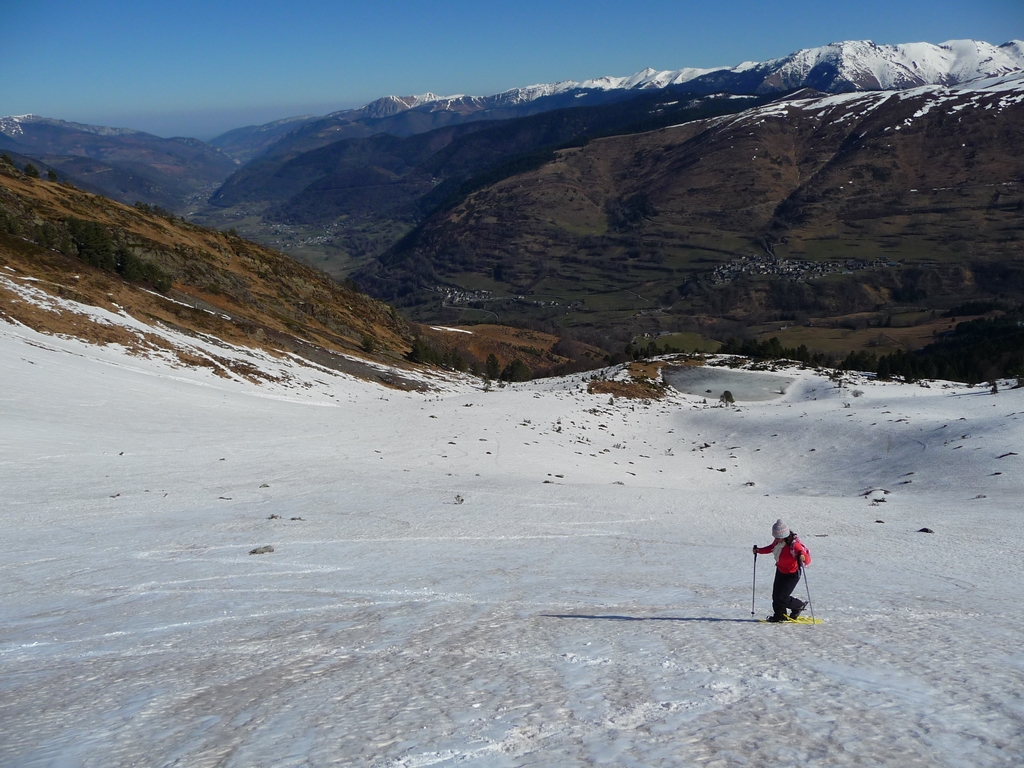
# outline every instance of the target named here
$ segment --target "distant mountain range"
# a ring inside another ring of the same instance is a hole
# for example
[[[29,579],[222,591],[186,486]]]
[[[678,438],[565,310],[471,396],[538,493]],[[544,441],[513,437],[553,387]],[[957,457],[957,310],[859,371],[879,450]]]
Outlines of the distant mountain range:
[[[691,68],[669,71],[646,69],[627,77],[604,77],[580,82],[568,81],[512,89],[489,97],[439,96],[432,94],[402,98],[390,96],[361,108],[368,116],[383,117],[408,109],[428,108],[432,111],[463,111],[474,108],[485,109],[521,104],[568,92],[658,89],[674,85],[690,84],[702,91],[707,89],[767,93],[808,86],[829,93],[871,90],[894,90],[930,84],[953,85],[981,78],[1008,74],[1024,68],[1024,42],[1012,41],[997,47],[985,42],[970,40],[956,40],[937,45],[926,43],[878,45],[870,41],[846,41],[798,51],[785,57],[762,62],[746,62],[733,67]]]
[[[308,150],[294,149],[303,132],[291,133],[274,148],[233,174],[209,201],[216,206],[256,205],[267,219],[292,224],[327,224],[339,217],[397,213],[413,220],[440,203],[463,182],[511,162],[510,172],[520,168],[524,156],[548,156],[557,147],[601,135],[666,125],[712,114],[732,113],[769,97],[726,97],[715,95],[678,99],[667,90],[640,93],[629,99],[608,104],[547,111],[514,119],[464,122],[404,137],[387,132],[364,137],[342,139]]]
[[[386,96],[357,109],[340,111],[321,117],[296,118],[290,124],[291,136],[272,147],[275,154],[313,149],[343,138],[359,138],[383,132],[406,136],[469,120],[514,118],[573,106],[592,106],[630,98],[639,92],[682,86],[694,95],[721,92],[751,94],[779,93],[807,86],[827,93],[873,90],[894,90],[930,84],[953,85],[985,77],[1003,75],[1024,69],[1024,42],[1014,40],[999,46],[975,40],[956,40],[937,45],[926,43],[879,45],[869,41],[847,41],[798,51],[785,57],[762,62],[745,62],[736,66],[706,69],[692,68],[664,71],[646,69],[626,77],[602,77],[579,82],[569,81],[515,88],[490,96],[448,95]],[[229,132],[231,143],[219,137],[211,141],[244,163],[269,147],[265,140],[268,132],[279,135],[280,122]],[[251,131],[252,143],[245,143],[239,131]]]
[[[162,138],[136,130],[89,125],[29,115],[0,118],[0,149],[32,158],[45,167],[56,171],[61,179],[70,181],[81,188],[130,204],[139,201],[180,212],[188,207],[200,205],[238,165],[236,161],[217,148],[199,140],[188,138]]]
[[[316,149],[339,140],[388,133],[402,138],[465,122],[511,119],[569,107],[601,105],[630,99],[644,93],[676,86],[696,95],[714,93],[771,94],[808,86],[829,93],[914,87],[927,84],[952,85],[1024,69],[1024,43],[1014,40],[999,46],[969,39],[937,44],[877,45],[867,41],[842,42],[799,51],[779,59],[711,69],[645,70],[626,77],[602,77],[580,82],[570,81],[516,88],[489,96],[386,96],[362,107],[321,116],[303,116],[232,130],[206,143],[191,139],[164,139],[138,131],[80,124],[29,115],[0,118],[0,149],[33,158],[75,184],[125,202],[139,200],[180,212],[194,211],[239,166],[267,153],[284,156]]]

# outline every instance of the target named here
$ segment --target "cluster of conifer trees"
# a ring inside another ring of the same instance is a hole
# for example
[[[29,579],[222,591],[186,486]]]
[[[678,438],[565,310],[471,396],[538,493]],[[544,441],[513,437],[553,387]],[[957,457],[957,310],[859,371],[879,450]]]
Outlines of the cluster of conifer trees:
[[[483,361],[473,359],[467,360],[463,353],[453,347],[444,347],[422,337],[418,337],[414,340],[411,351],[406,355],[410,361],[437,365],[461,372],[468,372],[487,379],[514,382],[529,381],[533,376],[531,369],[517,357],[503,367],[496,355],[492,353]]]
[[[84,262],[106,271],[115,271],[129,282],[146,282],[161,292],[168,290],[171,284],[169,276],[155,263],[141,259],[126,245],[115,240],[107,228],[97,222],[70,217],[65,221],[71,238],[77,250],[78,257]]]
[[[1003,378],[1024,376],[1024,309],[1019,308],[999,317],[978,319],[959,323],[950,334],[919,350],[909,351],[898,350],[881,356],[865,351],[851,352],[843,360],[821,353],[810,353],[804,344],[795,349],[783,347],[777,338],[764,341],[730,339],[721,349],[722,353],[743,355],[757,359],[790,359],[810,364],[850,370],[874,372],[881,381],[899,377],[906,381],[933,379],[967,382],[971,384]]]
[[[154,262],[139,257],[127,243],[123,231],[109,228],[99,223],[69,216],[63,220],[40,221],[39,216],[29,209],[0,205],[0,231],[26,239],[42,247],[80,258],[85,263],[106,271],[117,272],[125,281],[146,283],[162,293],[171,288],[171,277]],[[135,206],[144,212],[165,215],[169,212],[140,203]],[[39,178],[39,170],[29,162],[22,172],[32,178]],[[0,161],[16,169],[10,156],[4,153],[0,155]],[[49,181],[57,181],[56,173],[49,171]]]

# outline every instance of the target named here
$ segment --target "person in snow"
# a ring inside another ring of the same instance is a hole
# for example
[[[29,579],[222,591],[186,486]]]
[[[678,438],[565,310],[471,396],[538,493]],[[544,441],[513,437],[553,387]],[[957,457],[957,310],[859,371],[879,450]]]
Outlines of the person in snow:
[[[800,567],[810,565],[811,559],[809,551],[783,521],[779,518],[772,527],[773,543],[763,547],[753,546],[754,554],[765,554],[772,553],[775,557],[777,569],[773,586],[772,600],[774,613],[767,621],[779,622],[797,618],[807,604],[792,595],[800,579]]]

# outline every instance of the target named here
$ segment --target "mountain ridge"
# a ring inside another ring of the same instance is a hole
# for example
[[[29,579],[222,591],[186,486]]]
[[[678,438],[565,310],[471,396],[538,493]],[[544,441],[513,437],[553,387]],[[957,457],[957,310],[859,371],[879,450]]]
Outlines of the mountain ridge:
[[[579,81],[568,80],[517,87],[487,96],[421,94],[404,96],[387,95],[354,109],[341,110],[305,121],[295,129],[321,138],[303,143],[301,149],[312,149],[338,139],[363,137],[373,130],[362,121],[396,119],[404,113],[420,114],[418,123],[408,114],[403,123],[378,128],[401,135],[417,132],[414,123],[435,128],[465,119],[479,119],[488,112],[496,112],[491,119],[513,118],[536,102],[549,99],[552,109],[569,106],[574,102],[591,105],[622,97],[629,92],[661,89],[676,85],[687,85],[693,92],[705,94],[720,91],[757,94],[780,92],[808,86],[827,92],[902,88],[930,84],[954,85],[974,79],[1024,70],[1024,41],[1012,40],[998,46],[982,41],[966,39],[938,43],[877,44],[871,41],[844,41],[802,50],[762,62],[746,61],[732,67],[686,68],[667,70],[648,68],[627,76],[605,76]]]
[[[388,96],[352,111],[357,112],[389,99],[404,104],[407,108],[428,107],[445,110],[450,103],[469,100],[482,104],[492,99],[495,103],[519,103],[572,90],[614,90],[653,89],[688,83],[714,73],[746,74],[753,71],[782,72],[781,80],[803,80],[816,67],[827,62],[835,63],[839,74],[846,79],[837,82],[833,87],[839,89],[850,86],[855,90],[898,89],[915,85],[938,84],[947,85],[964,83],[974,79],[1005,74],[1024,68],[1024,41],[1013,40],[996,47],[986,42],[966,39],[947,41],[941,44],[919,43],[879,45],[871,41],[842,41],[794,52],[786,56],[760,62],[746,61],[733,67],[685,68],[674,70],[645,69],[628,76],[604,76],[577,82],[570,80],[514,88],[485,97],[461,95],[440,96],[430,93],[417,96]],[[805,83],[769,83],[760,90],[785,90]],[[854,79],[869,68],[876,81]]]
[[[960,84],[974,79],[1005,74],[1024,68],[1024,41],[1012,40],[997,47],[981,40],[949,40],[941,44],[919,43],[880,45],[870,41],[841,41],[813,48],[801,49],[786,56],[761,62],[747,61],[733,67],[685,68],[674,70],[645,69],[628,76],[604,76],[577,82],[570,80],[514,88],[489,96],[440,96],[430,93],[414,96],[389,95],[356,109],[331,113],[325,117],[370,111],[376,116],[389,116],[378,112],[385,103],[393,105],[393,109],[429,107],[433,111],[450,109],[457,105],[474,104],[486,108],[494,104],[516,104],[572,90],[626,90],[659,88],[693,82],[713,73],[745,74],[752,72],[769,72],[759,91],[786,90],[801,86],[815,68],[827,63],[835,66],[837,78],[831,87],[819,90],[887,90],[930,84]],[[778,73],[778,81],[770,80]]]

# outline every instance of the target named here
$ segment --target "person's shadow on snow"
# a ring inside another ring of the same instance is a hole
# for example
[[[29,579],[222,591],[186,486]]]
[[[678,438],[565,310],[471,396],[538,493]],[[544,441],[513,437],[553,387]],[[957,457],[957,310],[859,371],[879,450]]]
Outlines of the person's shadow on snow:
[[[759,619],[751,618],[726,618],[704,617],[641,617],[617,615],[562,614],[541,614],[542,617],[566,619],[610,620],[617,621],[664,621],[687,622],[707,622],[714,623],[719,622],[740,623],[759,622]]]

